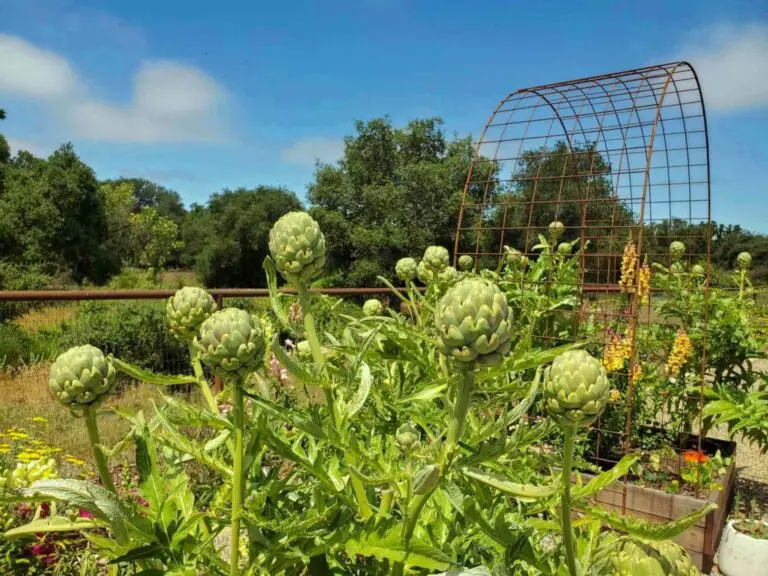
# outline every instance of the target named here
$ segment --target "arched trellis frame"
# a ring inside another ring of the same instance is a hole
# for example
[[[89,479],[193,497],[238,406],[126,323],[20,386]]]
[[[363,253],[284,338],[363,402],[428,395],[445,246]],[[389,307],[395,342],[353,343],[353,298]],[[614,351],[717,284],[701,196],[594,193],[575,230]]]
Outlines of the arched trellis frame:
[[[564,224],[563,240],[571,242],[578,259],[578,273],[571,278],[578,303],[571,309],[570,331],[557,330],[548,322],[534,328],[536,345],[549,346],[569,340],[589,340],[596,348],[609,346],[616,335],[610,326],[621,325],[625,337],[621,343],[630,346],[629,359],[622,369],[626,385],[618,401],[626,407],[620,420],[608,425],[605,417],[594,426],[593,457],[598,463],[614,463],[620,454],[600,452],[606,435],[620,436],[621,454],[633,448],[633,402],[637,402],[640,358],[645,352],[638,336],[653,338],[664,319],[658,317],[659,304],[676,296],[654,287],[651,306],[639,296],[637,278],[645,261],[672,270],[669,243],[681,240],[686,248],[678,261],[688,280],[696,283],[691,291],[708,300],[711,238],[709,152],[705,107],[698,79],[690,63],[677,62],[518,90],[502,100],[491,115],[479,140],[464,192],[455,236],[454,263],[465,253],[474,257],[475,267],[504,271],[513,258],[541,259],[543,239],[554,243],[547,226],[556,219]],[[542,279],[519,275],[520,307],[526,307]],[[698,378],[703,388],[707,344],[705,304]],[[622,258],[629,244],[636,252],[631,274],[622,273]],[[672,413],[657,414],[660,423],[678,422]],[[699,279],[691,280],[695,264]],[[701,450],[701,436],[695,446]]]

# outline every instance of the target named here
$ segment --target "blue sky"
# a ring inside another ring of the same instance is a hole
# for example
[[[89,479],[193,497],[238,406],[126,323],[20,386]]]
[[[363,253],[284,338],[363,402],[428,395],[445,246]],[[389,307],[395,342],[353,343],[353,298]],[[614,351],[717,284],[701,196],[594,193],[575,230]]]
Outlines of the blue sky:
[[[264,184],[283,185],[303,196],[316,159],[332,161],[340,155],[342,137],[352,131],[354,120],[389,114],[396,123],[430,115],[442,116],[449,132],[478,135],[498,100],[514,89],[679,59],[691,59],[701,75],[709,111],[714,219],[768,233],[766,199],[768,176],[768,12],[764,1],[533,2],[442,0],[338,0],[285,2],[169,0],[96,1],[70,0],[1,0],[0,5],[0,104],[9,114],[1,128],[14,146],[45,155],[63,141],[72,141],[81,157],[103,178],[126,175],[147,177],[180,192],[186,203],[200,202],[223,188]]]

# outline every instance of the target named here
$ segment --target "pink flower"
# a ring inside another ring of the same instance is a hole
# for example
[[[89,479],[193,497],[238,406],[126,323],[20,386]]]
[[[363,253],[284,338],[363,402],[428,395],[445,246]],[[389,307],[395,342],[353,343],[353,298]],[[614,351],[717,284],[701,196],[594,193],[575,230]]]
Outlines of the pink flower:
[[[18,513],[23,516],[29,515],[33,513],[33,509],[31,505],[27,503],[21,503],[18,507]]]
[[[79,516],[80,518],[89,519],[94,518],[94,515],[86,510],[81,509],[79,512]]]
[[[280,380],[281,369],[281,365],[279,361],[273,353],[270,360],[270,372],[273,377]]]

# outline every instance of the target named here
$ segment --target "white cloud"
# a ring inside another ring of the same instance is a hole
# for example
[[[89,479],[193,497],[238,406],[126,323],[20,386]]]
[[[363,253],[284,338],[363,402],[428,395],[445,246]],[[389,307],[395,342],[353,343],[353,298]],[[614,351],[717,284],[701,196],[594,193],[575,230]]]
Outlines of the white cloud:
[[[142,63],[133,79],[133,97],[127,105],[89,97],[85,88],[86,82],[75,74],[71,65],[61,56],[41,49],[17,37],[0,35],[0,92],[23,98],[45,99],[44,104],[67,130],[67,138],[115,142],[183,142],[220,141],[226,138],[228,131],[226,125],[228,104],[226,91],[212,78],[197,68],[171,61],[150,61]]]
[[[707,108],[713,110],[727,111],[768,105],[768,24],[720,25],[702,30],[691,37],[678,54],[678,59],[686,60],[692,63],[698,74],[702,87]]]
[[[28,140],[11,138],[7,138],[8,144],[13,154],[23,150],[27,151],[38,157],[46,157],[50,155],[52,151],[49,147]]]
[[[344,142],[340,139],[336,139],[317,137],[307,137],[299,140],[289,147],[281,150],[281,156],[284,161],[292,164],[303,165],[313,165],[318,161],[324,163],[330,163],[336,161],[343,155],[344,149]]]
[[[0,34],[0,91],[19,97],[53,99],[65,97],[76,89],[76,75],[65,59],[52,52],[41,49],[17,37]]]
[[[134,79],[134,94],[130,105],[123,106],[96,100],[85,100],[78,102],[72,107],[70,119],[73,129],[84,138],[98,141],[143,142],[216,141],[225,138],[224,120],[226,100],[225,91],[211,78],[195,68],[168,61],[157,61],[143,64]]]

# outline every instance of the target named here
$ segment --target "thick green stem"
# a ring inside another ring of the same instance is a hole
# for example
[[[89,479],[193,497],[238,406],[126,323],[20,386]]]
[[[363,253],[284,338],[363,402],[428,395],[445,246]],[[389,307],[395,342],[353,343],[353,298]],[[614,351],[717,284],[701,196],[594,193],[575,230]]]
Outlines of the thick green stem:
[[[745,270],[741,270],[740,273],[739,300],[741,301],[743,298],[744,288],[745,284],[746,272]]]
[[[459,381],[457,393],[454,401],[452,414],[449,424],[445,441],[441,449],[438,459],[438,464],[440,471],[440,481],[444,477],[450,458],[457,446],[463,432],[466,419],[474,386],[475,378],[474,363],[462,368]],[[415,496],[409,504],[403,530],[403,540],[407,549],[413,535],[423,508],[429,500],[436,487],[429,491]],[[393,569],[393,575],[400,576],[404,573],[404,563],[396,563]]]
[[[242,507],[243,489],[242,491],[244,473],[243,464],[244,431],[243,396],[241,388],[241,382],[236,380],[232,382],[234,438],[235,442],[233,460],[233,474],[231,516],[230,559],[230,576],[239,576],[240,528],[240,520]]]
[[[95,463],[103,485],[112,492],[116,494],[116,490],[105,456],[99,446],[101,442],[96,419],[96,410],[92,405],[85,409],[85,419],[88,435],[92,450]]]
[[[207,381],[205,377],[198,353],[195,349],[191,341],[188,346],[191,360],[195,376],[204,397],[209,408],[213,413],[218,414],[218,405]]]
[[[562,522],[563,542],[567,566],[570,576],[579,576],[577,568],[574,541],[574,537],[571,522],[571,476],[573,461],[574,443],[576,431],[574,427],[564,427],[564,443],[562,469],[562,487],[561,508]]]
[[[297,286],[299,300],[302,311],[306,336],[309,343],[314,362],[319,369],[324,365],[324,361],[314,321],[314,316],[311,307],[309,292],[305,284],[301,283]]]

